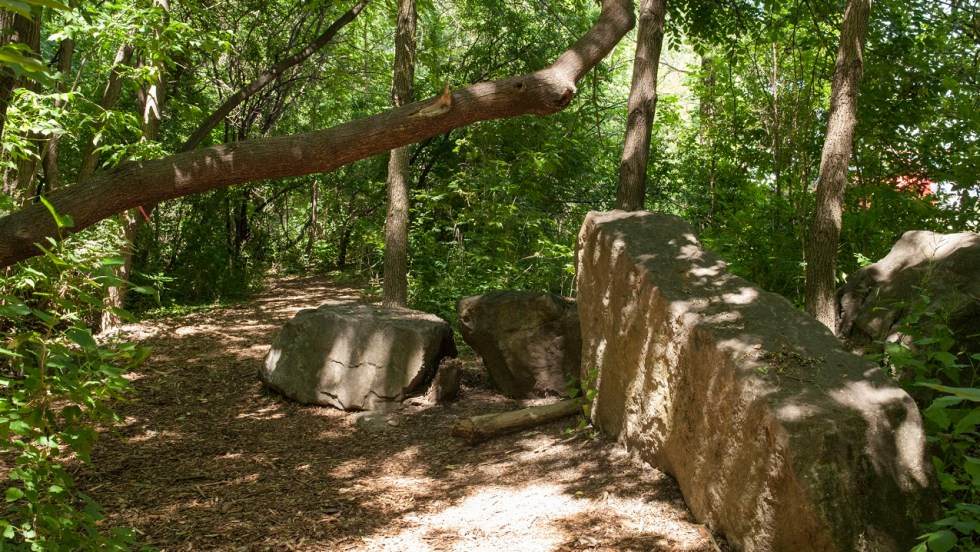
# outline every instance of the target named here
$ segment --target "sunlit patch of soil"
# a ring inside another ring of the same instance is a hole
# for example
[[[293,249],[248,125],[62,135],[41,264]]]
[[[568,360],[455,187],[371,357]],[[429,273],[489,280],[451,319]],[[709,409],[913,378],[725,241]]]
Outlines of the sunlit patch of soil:
[[[712,538],[689,514],[672,479],[632,460],[615,443],[562,431],[576,422],[568,420],[468,448],[448,435],[451,424],[462,417],[524,406],[489,390],[478,359],[464,359],[464,386],[460,401],[447,406],[406,406],[384,433],[369,433],[354,423],[354,415],[323,407],[297,405],[261,387],[256,372],[276,332],[296,311],[328,302],[359,300],[359,293],[315,278],[279,279],[249,303],[176,318],[154,320],[124,328],[127,336],[153,348],[155,354],[132,377],[135,401],[118,405],[126,423],[104,433],[93,454],[94,465],[78,468],[79,485],[105,507],[109,525],[136,527],[143,543],[165,550],[455,551],[523,551],[610,550],[715,551]]]

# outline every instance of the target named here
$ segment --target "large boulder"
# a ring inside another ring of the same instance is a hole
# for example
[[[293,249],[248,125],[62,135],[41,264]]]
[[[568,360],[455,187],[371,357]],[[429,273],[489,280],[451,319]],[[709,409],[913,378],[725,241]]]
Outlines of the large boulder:
[[[853,273],[837,294],[838,310],[838,336],[856,349],[874,348],[876,342],[901,340],[901,320],[908,314],[910,305],[920,301],[923,294],[930,298],[929,309],[943,314],[942,320],[953,332],[958,341],[966,350],[967,356],[980,352],[980,235],[971,232],[942,234],[926,231],[905,232],[886,257]],[[919,330],[927,334],[931,320],[919,319]]]
[[[578,241],[578,301],[583,337],[583,373],[598,369],[597,393],[592,410],[594,423],[656,467],[674,475],[694,516],[723,535],[739,550],[876,551],[909,550],[920,531],[918,523],[934,520],[939,513],[935,477],[927,453],[921,417],[912,399],[873,364],[843,349],[829,330],[782,298],[729,273],[724,262],[701,246],[690,226],[672,215],[617,212],[588,214]]]
[[[460,300],[457,305],[461,336],[482,358],[492,384],[503,393],[515,399],[551,395],[566,396],[570,379],[577,383],[581,360],[581,342],[577,311],[575,303],[554,294],[541,292],[495,291],[486,294],[467,297]]]
[[[410,396],[423,393],[435,375],[440,359],[457,354],[450,325],[436,316],[412,310],[350,303],[343,303],[302,310],[284,326],[276,338],[259,372],[260,379],[268,386],[301,403],[327,405],[346,410],[366,410],[387,409]]]

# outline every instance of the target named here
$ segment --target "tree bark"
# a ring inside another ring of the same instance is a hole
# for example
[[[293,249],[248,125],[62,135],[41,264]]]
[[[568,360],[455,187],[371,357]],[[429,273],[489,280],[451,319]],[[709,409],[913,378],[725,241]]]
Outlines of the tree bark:
[[[5,10],[0,10],[0,47],[16,43],[22,43],[28,45],[37,56],[39,48],[41,12],[39,8],[32,18],[26,18],[11,11]],[[7,109],[12,99],[14,90],[22,86],[26,80],[23,76],[16,76],[9,68],[3,67],[0,70],[0,135],[3,132]]]
[[[121,45],[117,51],[102,98],[99,103],[99,108],[103,111],[108,111],[114,108],[120,97],[123,82],[122,77],[122,68],[130,63],[135,49],[132,44],[126,43]],[[81,154],[81,159],[78,174],[78,180],[83,181],[94,174],[99,162],[99,155],[96,151],[97,145],[95,138],[86,143]],[[103,126],[102,122],[98,122],[95,129],[97,134]]]
[[[117,313],[124,309],[132,268],[134,249],[133,241],[136,235],[139,219],[136,213],[131,209],[122,214],[119,238],[122,245],[120,252],[124,263],[115,270],[120,283],[106,289],[105,307],[101,319],[101,332],[111,331],[121,325],[122,319]],[[166,92],[165,65],[158,62],[155,67],[153,82],[139,88],[137,92],[137,102],[141,115],[141,141],[157,141],[162,119],[162,113]],[[154,0],[153,5],[169,12],[169,0]],[[157,41],[161,39],[162,29],[158,27],[154,29]]]
[[[22,43],[29,48],[33,57],[40,58],[40,30],[42,10],[38,7],[30,19],[0,9],[3,16],[0,20],[0,34],[5,35],[5,44]],[[25,199],[33,195],[31,188],[36,176],[39,158],[29,157],[15,160],[15,169],[6,171],[3,177],[3,193],[14,198],[20,191]],[[14,91],[21,88],[36,92],[39,88],[38,83],[23,76],[15,76],[9,69],[3,68],[0,72],[0,131],[2,131],[8,108],[13,99]],[[25,138],[29,142],[36,144],[41,141],[41,135],[30,131]]]
[[[115,276],[121,281],[118,285],[106,287],[105,306],[102,312],[100,323],[101,332],[110,332],[121,325],[122,320],[118,313],[124,306],[128,282],[132,272],[133,243],[138,222],[134,210],[128,210],[121,214],[119,236],[121,244],[119,252],[123,259],[123,263],[115,269]]]
[[[319,181],[315,180],[311,183],[310,190],[310,221],[309,232],[305,252],[307,264],[312,265],[314,261],[314,247],[320,236],[319,207]]]
[[[413,103],[327,129],[289,136],[263,138],[198,149],[160,159],[125,163],[55,192],[48,199],[60,214],[73,216],[75,232],[107,217],[133,207],[247,182],[329,172],[354,161],[372,156],[476,122],[528,114],[549,115],[565,109],[573,99],[578,81],[613,49],[635,23],[631,0],[604,0],[601,17],[592,28],[549,67],[530,74],[489,82],[478,83],[452,92],[452,109],[430,116],[423,112],[435,99]],[[59,236],[58,229],[43,205],[35,203],[0,219],[0,268],[41,253],[34,244]]]
[[[836,311],[835,304],[837,251],[841,228],[844,193],[853,146],[853,135],[856,124],[856,109],[863,69],[863,50],[870,16],[871,0],[848,0],[842,25],[841,38],[832,85],[828,126],[823,149],[817,184],[815,213],[806,254],[805,310],[832,330],[836,330]]]
[[[42,159],[42,166],[45,176],[47,190],[54,190],[61,186],[59,157],[62,134],[56,134],[49,138],[47,146],[44,151]],[[66,38],[61,41],[57,55],[57,65],[59,73],[66,76],[70,74],[74,53],[74,40]],[[66,92],[64,81],[58,81],[55,88],[59,92]],[[58,100],[55,105],[59,107],[63,106],[64,102]]]
[[[519,410],[470,417],[455,423],[451,429],[452,435],[466,440],[470,444],[476,444],[494,437],[520,431],[567,417],[582,413],[582,408],[585,403],[582,398],[573,398],[550,404],[531,407]]]
[[[233,109],[266,87],[287,70],[301,63],[328,44],[341,29],[356,18],[371,0],[362,0],[333,23],[320,35],[298,52],[285,58],[263,73],[246,86],[230,97],[203,122],[182,145],[179,151],[185,152],[195,149],[207,135],[230,114]]]
[[[617,194],[617,209],[632,211],[643,209],[646,194],[647,170],[652,128],[657,102],[657,82],[659,63],[663,43],[666,0],[641,0],[636,49],[631,88],[628,103],[628,115],[623,154],[620,167]]]
[[[385,229],[385,244],[382,289],[382,305],[392,307],[407,307],[407,271],[409,200],[409,174],[410,146],[403,146],[392,151],[389,158],[387,182],[387,211]],[[392,94],[392,103],[395,108],[412,102],[414,98],[413,82],[414,78],[416,41],[416,10],[414,0],[399,0],[398,7]]]

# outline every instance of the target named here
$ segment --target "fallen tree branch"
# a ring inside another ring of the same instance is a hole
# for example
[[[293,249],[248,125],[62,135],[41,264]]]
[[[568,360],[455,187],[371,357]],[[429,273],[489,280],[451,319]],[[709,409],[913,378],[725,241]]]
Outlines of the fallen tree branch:
[[[582,407],[584,403],[583,398],[573,398],[546,405],[536,406],[514,411],[476,416],[464,419],[454,424],[450,431],[452,435],[466,440],[470,444],[476,444],[494,437],[520,431],[567,417],[582,413]]]
[[[453,91],[446,110],[428,110],[435,99],[414,103],[327,129],[296,135],[256,139],[198,149],[159,159],[126,163],[53,193],[47,198],[59,214],[73,217],[73,231],[78,231],[112,215],[135,207],[242,183],[329,172],[352,162],[369,157],[476,122],[528,114],[553,114],[566,108],[574,97],[577,82],[611,50],[633,26],[635,18],[631,0],[604,0],[600,17],[591,29],[549,67],[533,73],[491,82],[478,83]],[[42,253],[35,244],[60,237],[57,226],[44,205],[35,203],[0,219],[0,268]]]

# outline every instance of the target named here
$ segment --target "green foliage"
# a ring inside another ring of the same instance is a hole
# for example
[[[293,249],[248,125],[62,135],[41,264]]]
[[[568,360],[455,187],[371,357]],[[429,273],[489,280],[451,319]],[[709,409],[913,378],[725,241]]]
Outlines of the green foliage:
[[[103,518],[97,504],[74,487],[66,462],[89,462],[98,424],[117,421],[110,404],[123,396],[129,386],[122,373],[143,361],[150,351],[131,344],[106,342],[95,337],[88,323],[102,311],[103,286],[118,283],[112,272],[117,259],[99,241],[78,236],[45,249],[44,256],[19,266],[0,281],[0,453],[16,460],[5,481],[5,500],[0,521],[0,550],[124,550],[132,541],[132,533],[122,530],[106,531],[99,526]]]
[[[934,308],[930,297],[923,294],[918,301],[903,306],[909,311],[898,327],[902,339],[884,344],[884,353],[875,357],[892,372],[916,400],[922,410],[934,464],[941,488],[944,517],[930,525],[913,552],[962,550],[967,551],[975,550],[975,544],[980,538],[980,387],[980,353],[968,358],[957,348],[957,339],[943,322],[943,313]]]
[[[24,76],[29,79],[42,84],[49,85],[62,76],[58,75],[42,62],[36,58],[36,52],[32,52],[26,44],[16,42],[0,46],[0,67],[6,68],[16,77]],[[0,0],[0,9],[6,10],[25,18],[33,18],[42,8],[50,8],[56,10],[68,10],[67,6],[55,0]]]
[[[598,431],[591,423],[592,406],[597,395],[598,391],[597,386],[599,373],[598,368],[591,368],[583,381],[577,374],[570,377],[567,386],[568,396],[573,399],[581,396],[582,403],[582,414],[579,418],[579,422],[576,428],[567,428],[564,433],[569,434],[579,432],[585,434],[588,438],[593,438],[599,435]]]
[[[452,150],[444,152],[445,164],[454,169],[430,173],[427,189],[415,189],[412,214],[410,295],[412,306],[455,320],[455,302],[461,297],[499,289],[518,289],[547,291],[570,296],[574,283],[573,244],[583,212],[568,208],[577,178],[588,178],[592,175],[574,154],[564,151],[557,137],[570,130],[535,120],[516,120],[486,125],[454,140]],[[536,134],[537,147],[514,148],[512,137],[519,133]]]

